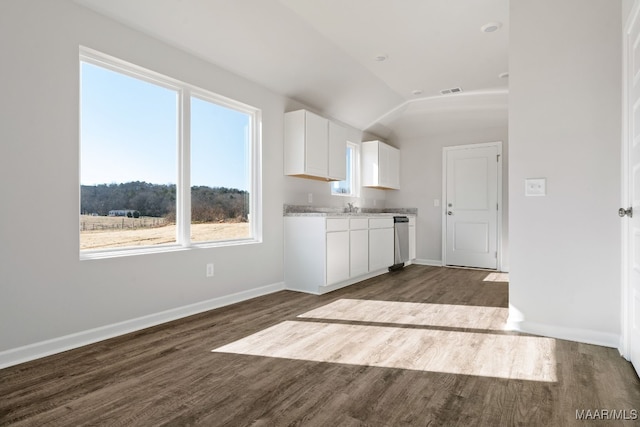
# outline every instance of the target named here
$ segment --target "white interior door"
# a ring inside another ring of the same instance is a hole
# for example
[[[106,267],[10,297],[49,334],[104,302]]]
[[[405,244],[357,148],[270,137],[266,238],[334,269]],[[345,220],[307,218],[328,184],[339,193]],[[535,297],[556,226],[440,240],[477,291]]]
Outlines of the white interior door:
[[[444,184],[444,214],[443,253],[445,265],[498,269],[498,243],[500,203],[500,187],[501,143],[490,143],[453,147],[445,147],[443,152]]]
[[[625,205],[618,214],[624,217],[623,230],[623,320],[623,355],[632,362],[636,370],[640,375],[640,21],[639,17],[640,7],[640,2],[636,0],[625,29],[624,41],[625,47],[624,53],[625,87],[624,96],[625,100],[624,113],[625,121],[623,147],[623,154],[625,158],[623,168],[623,193],[622,198]]]

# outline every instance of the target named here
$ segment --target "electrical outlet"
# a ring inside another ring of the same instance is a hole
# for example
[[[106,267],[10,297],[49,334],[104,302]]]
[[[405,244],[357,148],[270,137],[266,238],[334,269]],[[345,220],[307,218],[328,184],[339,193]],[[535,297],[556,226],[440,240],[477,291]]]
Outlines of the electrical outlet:
[[[525,181],[525,196],[529,197],[532,196],[546,196],[546,178],[526,178]]]
[[[213,277],[214,275],[214,264],[212,263],[208,263],[206,266],[206,277]]]
[[[308,203],[313,203],[313,195],[312,193],[308,193]]]

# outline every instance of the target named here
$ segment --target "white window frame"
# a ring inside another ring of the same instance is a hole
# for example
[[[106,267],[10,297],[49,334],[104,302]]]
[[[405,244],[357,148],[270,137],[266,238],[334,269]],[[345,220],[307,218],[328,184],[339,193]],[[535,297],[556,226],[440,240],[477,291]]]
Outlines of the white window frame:
[[[333,190],[333,183],[330,188],[330,192],[332,196],[347,197],[355,198],[359,197],[360,189],[360,145],[349,141],[347,141],[347,147],[353,150],[352,158],[351,173],[351,193],[334,193]],[[347,177],[347,181],[350,179]]]
[[[92,49],[81,46],[79,52],[79,68],[85,62],[178,92],[178,104],[177,119],[178,123],[177,148],[176,207],[176,242],[149,246],[84,250],[80,250],[80,259],[95,259],[184,250],[192,248],[205,248],[262,243],[262,144],[261,137],[262,117],[261,110],[243,103],[130,63]],[[246,164],[250,175],[249,219],[251,236],[247,238],[220,241],[194,242],[190,241],[191,221],[190,118],[191,96],[231,109],[247,114],[251,117],[249,135],[251,146]],[[78,173],[82,166],[80,155]],[[82,143],[79,137],[79,149]]]

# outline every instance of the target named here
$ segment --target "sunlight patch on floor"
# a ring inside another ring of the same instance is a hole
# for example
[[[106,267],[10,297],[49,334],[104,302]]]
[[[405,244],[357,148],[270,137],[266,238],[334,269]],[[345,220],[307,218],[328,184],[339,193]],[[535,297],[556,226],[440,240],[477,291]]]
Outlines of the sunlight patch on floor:
[[[503,330],[509,313],[508,308],[496,307],[474,306],[385,301],[375,300],[341,299],[298,316],[300,318],[326,319],[337,320],[427,326],[482,329],[487,330]]]
[[[508,273],[489,273],[483,280],[483,281],[488,282],[509,282],[509,277]]]
[[[490,377],[549,382],[556,381],[555,360],[555,343],[554,339],[527,336],[462,332],[427,329],[360,325],[302,321],[285,321],[276,325],[212,351],[216,352],[345,364]]]

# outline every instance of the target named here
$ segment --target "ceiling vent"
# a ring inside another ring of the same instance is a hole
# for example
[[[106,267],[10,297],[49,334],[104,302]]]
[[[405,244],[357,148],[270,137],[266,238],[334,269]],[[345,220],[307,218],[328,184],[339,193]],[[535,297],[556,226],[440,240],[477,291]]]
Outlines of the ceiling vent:
[[[456,88],[453,88],[442,90],[439,92],[443,95],[444,95],[463,92],[461,91],[463,90],[459,87],[454,87]]]

